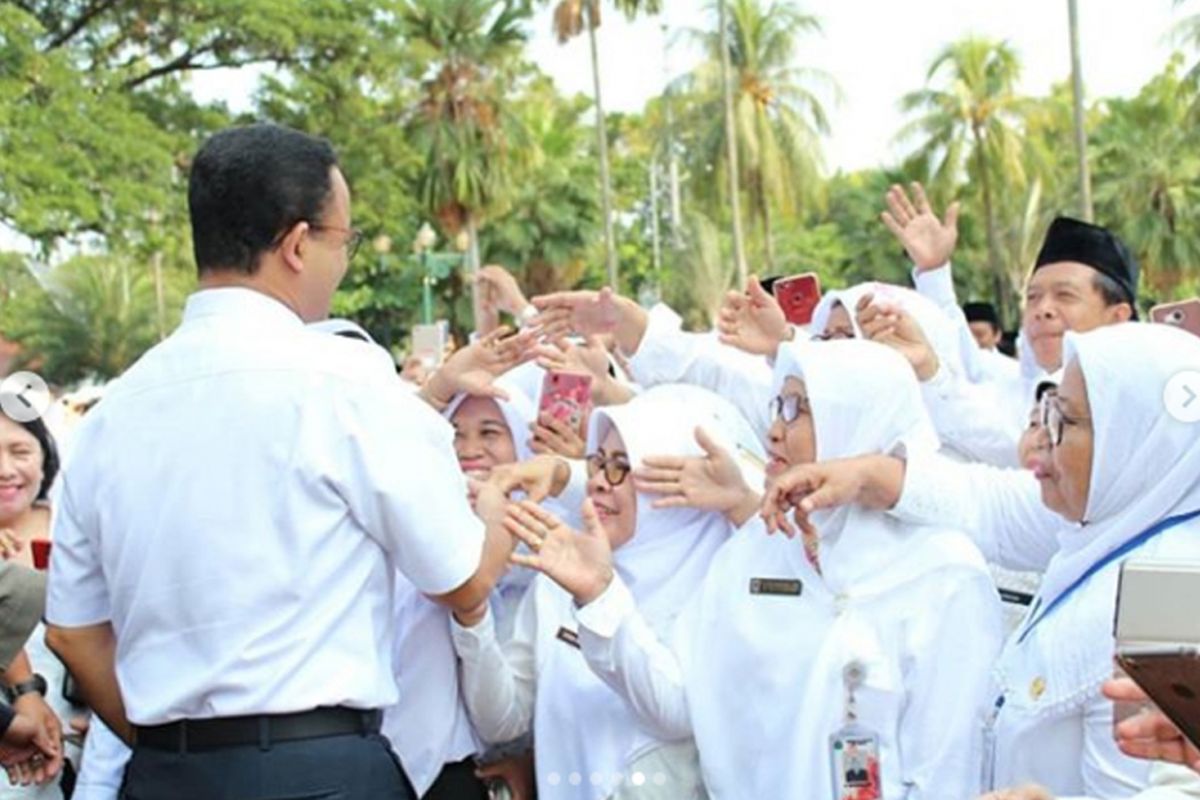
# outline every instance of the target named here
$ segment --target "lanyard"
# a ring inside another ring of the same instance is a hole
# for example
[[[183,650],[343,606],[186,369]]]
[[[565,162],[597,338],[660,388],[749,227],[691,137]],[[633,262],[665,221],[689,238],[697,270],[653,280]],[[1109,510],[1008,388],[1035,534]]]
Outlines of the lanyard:
[[[1040,614],[1030,622],[1018,638],[1018,644],[1022,643],[1034,628],[1062,603],[1069,596],[1096,573],[1111,563],[1122,558],[1161,533],[1200,516],[1200,509],[1191,512],[1168,518],[1141,533],[1094,564],[1069,586],[1042,609]],[[1030,616],[1037,611],[1037,604]]]

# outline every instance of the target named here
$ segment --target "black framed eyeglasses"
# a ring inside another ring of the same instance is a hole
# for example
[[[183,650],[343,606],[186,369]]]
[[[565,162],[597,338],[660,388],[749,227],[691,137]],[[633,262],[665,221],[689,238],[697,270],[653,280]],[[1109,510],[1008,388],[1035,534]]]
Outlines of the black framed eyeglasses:
[[[364,236],[364,232],[356,228],[344,228],[336,226],[331,226],[315,224],[310,222],[309,225],[310,230],[323,231],[321,230],[345,233],[347,237],[343,243],[343,245],[346,249],[348,260],[353,260],[362,243]]]
[[[800,394],[790,393],[777,396],[771,402],[771,413],[773,421],[781,420],[786,425],[790,425],[802,414],[811,414],[808,398]]]
[[[597,474],[603,472],[605,480],[610,486],[615,488],[624,482],[632,468],[627,458],[623,455],[617,455],[607,456],[602,453],[595,453],[588,456],[586,461],[589,478],[593,477]]]

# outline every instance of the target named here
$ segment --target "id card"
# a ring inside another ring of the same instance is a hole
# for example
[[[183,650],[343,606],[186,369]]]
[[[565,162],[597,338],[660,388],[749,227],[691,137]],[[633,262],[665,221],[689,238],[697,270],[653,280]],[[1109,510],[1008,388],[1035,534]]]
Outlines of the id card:
[[[833,800],[881,800],[882,790],[879,757],[879,739],[873,732],[856,724],[851,724],[834,733],[830,738],[830,745],[832,769]]]

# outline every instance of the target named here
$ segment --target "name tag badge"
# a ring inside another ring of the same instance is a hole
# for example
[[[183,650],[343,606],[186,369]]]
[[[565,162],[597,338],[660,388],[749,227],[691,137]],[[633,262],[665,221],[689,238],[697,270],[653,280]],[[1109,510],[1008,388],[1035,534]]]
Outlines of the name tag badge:
[[[581,649],[578,633],[565,627],[560,627],[555,635],[557,639],[578,650]]]
[[[832,800],[880,800],[882,796],[879,757],[879,740],[874,733],[858,725],[852,724],[834,733],[830,739],[833,788]]]
[[[749,586],[749,590],[752,595],[797,596],[802,594],[803,586],[802,581],[795,579],[751,578]]]

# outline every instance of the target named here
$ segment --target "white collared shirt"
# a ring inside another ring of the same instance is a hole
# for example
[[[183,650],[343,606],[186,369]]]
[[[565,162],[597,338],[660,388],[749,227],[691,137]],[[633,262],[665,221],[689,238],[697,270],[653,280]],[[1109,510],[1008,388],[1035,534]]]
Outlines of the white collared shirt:
[[[60,476],[53,523],[53,552],[46,618],[66,628],[111,621],[117,638],[116,671],[130,722],[146,726],[175,720],[300,711],[333,704],[368,709],[385,707],[398,699],[393,674],[393,568],[401,571],[422,592],[441,595],[463,585],[479,567],[484,528],[468,506],[448,423],[410,393],[363,343],[310,330],[286,306],[250,289],[204,290],[190,297],[181,327],[115,381],[78,431],[75,452]]]

